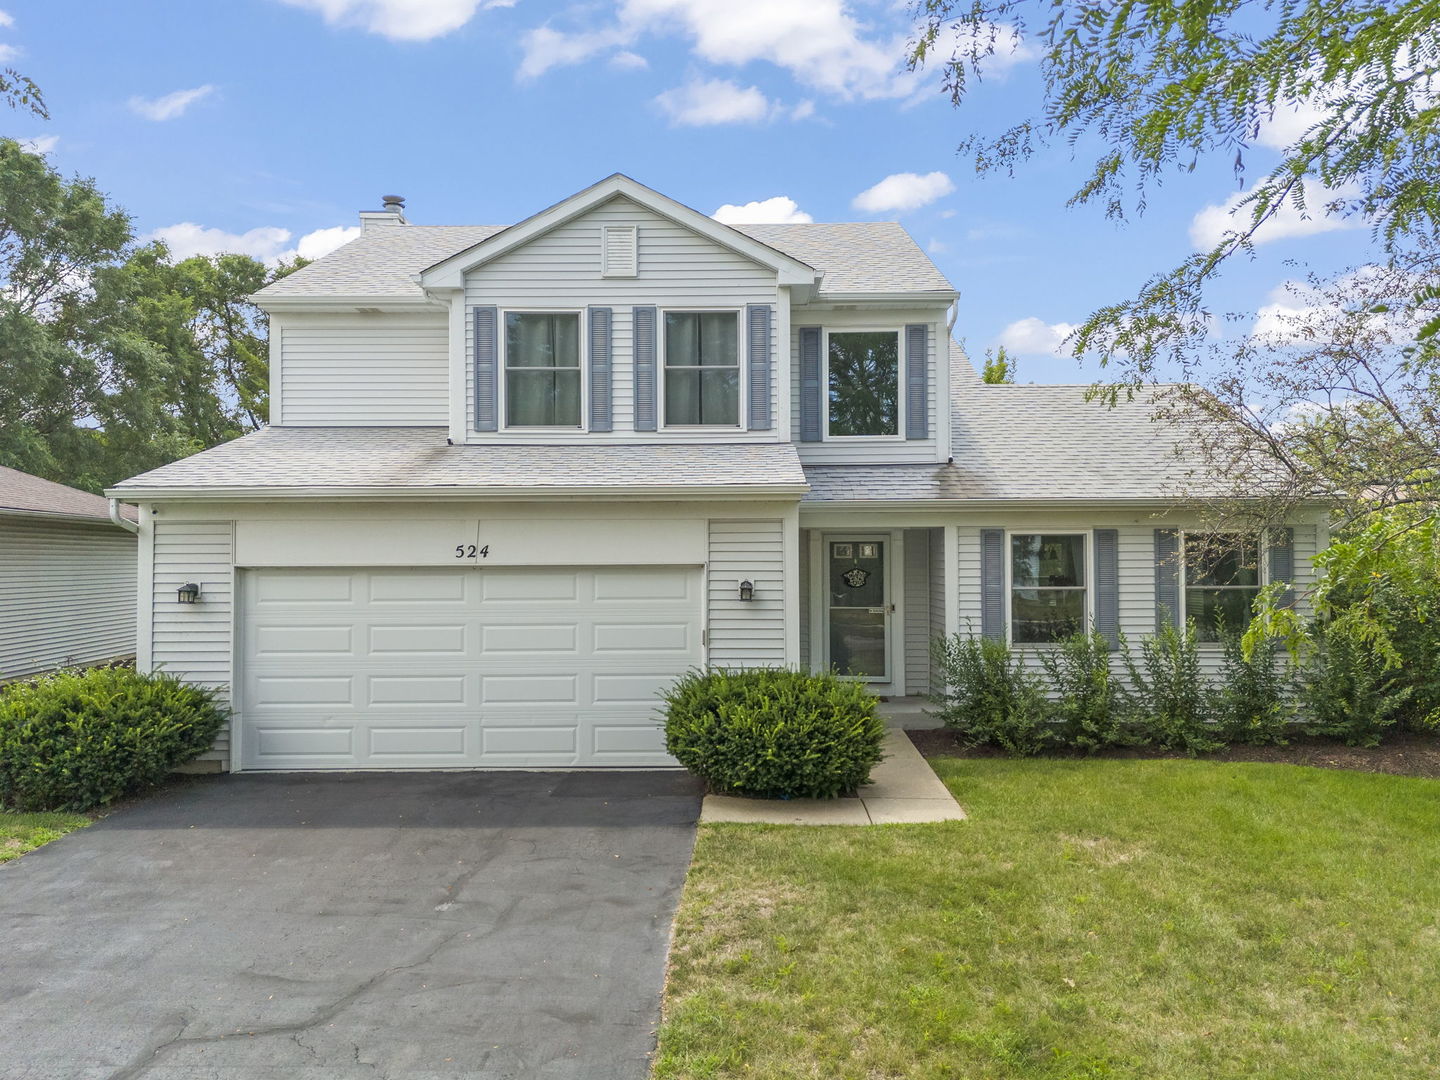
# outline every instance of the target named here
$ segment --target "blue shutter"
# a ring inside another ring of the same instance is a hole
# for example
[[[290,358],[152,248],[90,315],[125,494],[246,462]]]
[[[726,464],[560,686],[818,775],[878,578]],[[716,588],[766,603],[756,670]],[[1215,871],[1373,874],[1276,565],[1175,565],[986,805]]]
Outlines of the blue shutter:
[[[923,324],[907,325],[905,331],[906,432],[906,439],[911,440],[925,439],[929,437],[928,424],[928,345],[929,327]]]
[[[821,327],[803,327],[798,330],[800,362],[800,442],[820,442],[822,437],[821,356]]]
[[[769,305],[750,305],[747,309],[748,422],[749,430],[769,430],[773,427],[771,406],[772,388],[771,339],[772,309]]]
[[[475,307],[473,314],[474,398],[475,431],[483,432],[498,431],[498,313],[496,307]]]
[[[589,419],[589,430],[595,432],[609,432],[613,430],[612,387],[612,310],[608,307],[590,307],[588,311]]]
[[[1177,625],[1180,608],[1180,536],[1177,529],[1154,529],[1154,542],[1156,625],[1157,632],[1168,626]]]
[[[1281,582],[1291,585],[1294,580],[1294,528],[1269,529],[1269,572],[1268,579],[1270,583]],[[1280,607],[1292,607],[1295,602],[1295,589],[1287,588],[1282,594],[1278,602]]]
[[[1112,649],[1119,646],[1119,613],[1118,529],[1095,529],[1093,533],[1094,556],[1095,631],[1104,636]]]
[[[1000,640],[1005,639],[1005,533],[1003,529],[983,527],[980,531],[981,549],[981,633],[984,638]]]
[[[658,429],[657,384],[657,309],[653,306],[633,308],[634,417],[634,430],[653,432]]]

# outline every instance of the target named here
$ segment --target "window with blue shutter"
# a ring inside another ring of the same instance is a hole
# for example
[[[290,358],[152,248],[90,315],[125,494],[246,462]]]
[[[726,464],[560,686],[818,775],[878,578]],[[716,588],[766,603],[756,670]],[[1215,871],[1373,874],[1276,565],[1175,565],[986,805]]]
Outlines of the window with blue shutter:
[[[748,392],[748,429],[764,431],[772,429],[772,332],[773,310],[770,305],[750,305],[747,309],[747,370]]]
[[[929,327],[923,324],[907,325],[905,331],[906,373],[906,440],[921,440],[929,437],[928,420],[928,349]]]
[[[657,391],[657,310],[653,305],[633,308],[634,419],[635,430],[653,432],[657,430],[658,422]]]
[[[1005,640],[1005,530],[996,528],[982,528],[980,532],[981,554],[981,633],[983,637],[996,640]]]
[[[822,332],[820,327],[801,327],[798,331],[800,362],[800,442],[819,442],[822,438],[822,399],[821,350]]]
[[[479,432],[494,432],[498,430],[498,314],[496,306],[476,307],[473,312],[474,420],[475,430]]]
[[[588,311],[589,350],[588,354],[589,376],[589,430],[596,432],[609,432],[613,430],[612,377],[612,310],[608,307],[590,307]]]

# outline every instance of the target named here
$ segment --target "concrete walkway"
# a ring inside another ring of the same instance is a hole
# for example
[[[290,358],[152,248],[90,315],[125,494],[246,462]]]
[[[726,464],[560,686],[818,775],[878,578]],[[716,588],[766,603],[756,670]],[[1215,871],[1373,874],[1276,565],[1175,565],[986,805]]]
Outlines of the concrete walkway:
[[[947,788],[901,729],[888,730],[882,745],[886,757],[872,773],[872,783],[861,789],[859,797],[828,800],[768,800],[709,795],[703,800],[701,822],[737,822],[800,825],[864,825],[925,823],[964,819],[966,815]]]

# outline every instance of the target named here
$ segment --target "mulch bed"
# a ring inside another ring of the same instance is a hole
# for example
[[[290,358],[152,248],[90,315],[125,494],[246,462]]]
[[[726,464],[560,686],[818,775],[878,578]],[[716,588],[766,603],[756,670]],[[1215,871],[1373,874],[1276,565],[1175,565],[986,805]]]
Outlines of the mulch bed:
[[[1440,738],[1432,734],[1401,732],[1389,736],[1384,744],[1374,748],[1350,747],[1333,740],[1304,737],[1297,738],[1287,746],[1234,746],[1213,754],[1200,755],[1197,760],[1276,763],[1371,772],[1435,779],[1440,779]],[[1004,757],[1004,751],[991,747],[965,747],[952,731],[942,730],[907,730],[907,735],[923,755],[974,758]],[[1089,756],[1108,759],[1185,759],[1189,754],[1141,747],[1108,749]],[[1086,755],[1064,753],[1048,755],[1054,757],[1081,757]]]

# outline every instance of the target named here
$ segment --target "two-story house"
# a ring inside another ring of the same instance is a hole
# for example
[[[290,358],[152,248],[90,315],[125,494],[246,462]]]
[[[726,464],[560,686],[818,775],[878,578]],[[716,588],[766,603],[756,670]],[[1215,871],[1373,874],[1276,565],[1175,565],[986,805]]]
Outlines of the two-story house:
[[[432,227],[408,224],[397,201],[363,216],[361,237],[256,295],[271,318],[271,427],[127,481],[109,492],[141,506],[139,663],[228,689],[235,719],[210,758],[228,769],[646,766],[669,765],[656,715],[656,690],[694,665],[834,667],[896,700],[928,690],[932,638],[955,632],[987,634],[1039,649],[1080,627],[1140,638],[1167,620],[1241,614],[1265,580],[1304,581],[1323,533],[1314,521],[1235,541],[1219,555],[1185,558],[1196,519],[1176,509],[1181,429],[1154,421],[1144,397],[1112,408],[1085,402],[1083,387],[983,385],[951,336],[957,292],[900,226],[888,223],[727,226],[618,174],[510,227]]]

